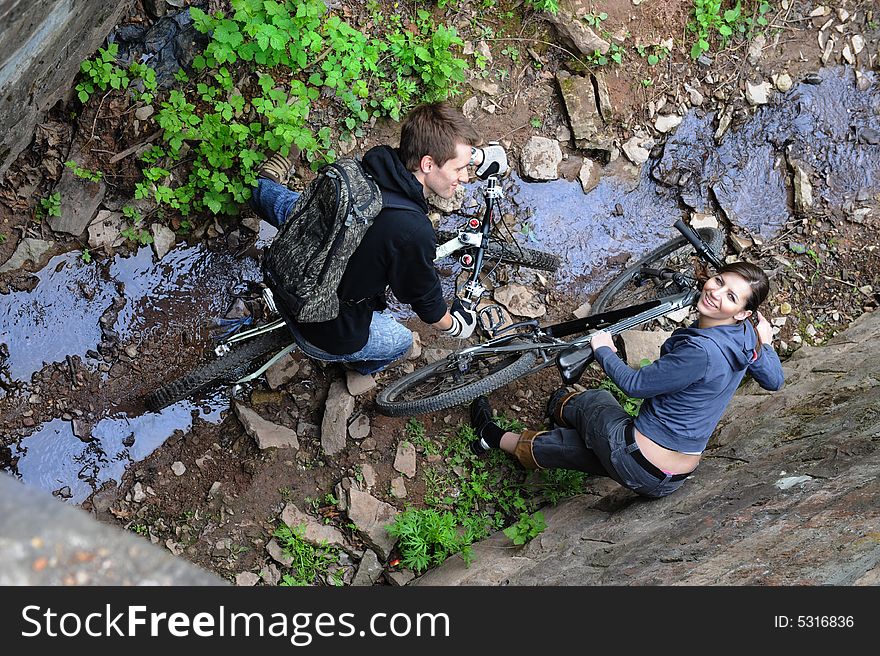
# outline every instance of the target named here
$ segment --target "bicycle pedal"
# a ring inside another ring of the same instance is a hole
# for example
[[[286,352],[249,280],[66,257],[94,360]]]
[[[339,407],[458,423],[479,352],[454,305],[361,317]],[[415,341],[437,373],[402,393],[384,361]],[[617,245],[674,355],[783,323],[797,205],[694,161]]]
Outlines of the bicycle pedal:
[[[481,329],[493,337],[495,332],[510,321],[509,320],[503,308],[500,305],[495,304],[488,305],[478,311],[478,317]]]

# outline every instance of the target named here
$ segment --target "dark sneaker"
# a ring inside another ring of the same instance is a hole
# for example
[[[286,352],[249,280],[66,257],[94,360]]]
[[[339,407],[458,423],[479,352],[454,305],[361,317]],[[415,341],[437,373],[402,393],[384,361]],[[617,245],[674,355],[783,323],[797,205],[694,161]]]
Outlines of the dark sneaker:
[[[470,449],[473,454],[477,456],[483,456],[487,454],[490,449],[486,448],[482,440],[480,439],[474,439],[470,444]]]
[[[300,156],[300,150],[295,145],[291,145],[289,155],[285,156],[278,152],[274,153],[261,165],[257,172],[258,177],[268,179],[285,186],[289,180],[291,170]]]
[[[470,404],[470,423],[476,433],[479,437],[487,424],[492,423],[494,418],[491,407],[486,396],[479,396]]]
[[[562,411],[566,402],[579,393],[575,392],[570,392],[567,387],[561,387],[554,391],[548,400],[546,408],[546,413],[549,420],[556,425],[562,427],[568,427],[567,423],[562,416]]]

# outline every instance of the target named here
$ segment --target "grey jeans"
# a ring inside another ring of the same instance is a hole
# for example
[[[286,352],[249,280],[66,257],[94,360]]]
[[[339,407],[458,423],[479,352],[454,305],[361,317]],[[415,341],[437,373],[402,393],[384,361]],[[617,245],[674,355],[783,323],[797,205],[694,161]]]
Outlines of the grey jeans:
[[[636,444],[628,445],[626,441],[627,430],[632,430],[633,420],[622,408],[610,392],[603,390],[588,390],[569,400],[563,408],[563,420],[573,428],[558,428],[536,436],[531,450],[539,467],[571,469],[609,477],[640,495],[650,497],[666,496],[680,487],[684,480],[671,480],[671,474],[662,479],[647,471],[631,454],[639,449]]]

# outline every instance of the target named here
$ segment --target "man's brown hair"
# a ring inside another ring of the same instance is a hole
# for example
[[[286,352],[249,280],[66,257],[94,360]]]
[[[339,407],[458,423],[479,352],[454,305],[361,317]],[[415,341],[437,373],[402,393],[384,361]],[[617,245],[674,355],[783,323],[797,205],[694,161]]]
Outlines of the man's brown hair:
[[[442,166],[450,159],[456,157],[456,145],[461,144],[469,146],[477,146],[481,140],[471,124],[459,110],[444,102],[419,104],[407,115],[402,124],[399,151],[400,158],[407,170],[414,171],[419,169],[421,158],[429,154],[438,166]]]

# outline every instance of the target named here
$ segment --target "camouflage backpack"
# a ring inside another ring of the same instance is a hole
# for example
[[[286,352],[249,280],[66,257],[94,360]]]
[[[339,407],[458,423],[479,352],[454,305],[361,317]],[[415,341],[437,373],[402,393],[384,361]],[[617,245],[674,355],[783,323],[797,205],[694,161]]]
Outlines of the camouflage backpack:
[[[377,184],[364,171],[359,161],[351,158],[344,158],[323,167],[298,200],[264,255],[263,266],[265,281],[272,290],[283,316],[301,323],[328,321],[338,317],[340,306],[337,290],[349,259],[383,207],[382,195]],[[405,206],[415,208],[411,201]]]

